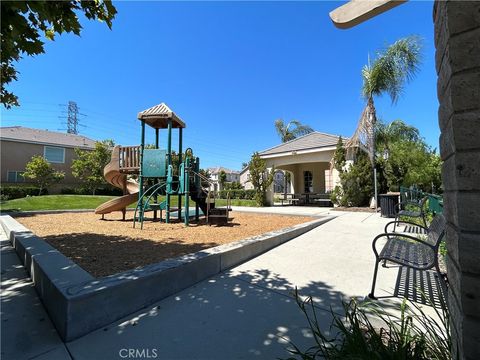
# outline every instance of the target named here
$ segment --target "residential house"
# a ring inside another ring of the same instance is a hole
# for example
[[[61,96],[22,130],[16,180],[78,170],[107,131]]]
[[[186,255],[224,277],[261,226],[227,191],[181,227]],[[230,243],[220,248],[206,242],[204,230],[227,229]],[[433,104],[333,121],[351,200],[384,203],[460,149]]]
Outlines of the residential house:
[[[212,183],[210,187],[211,192],[212,191],[219,191],[223,190],[221,185],[220,182],[220,174],[222,171],[226,173],[226,178],[225,182],[230,183],[231,183],[235,182],[240,183],[240,172],[238,171],[232,170],[222,167],[216,167],[214,168],[209,168],[207,169],[210,175],[210,179]]]
[[[25,170],[26,165],[34,155],[40,155],[50,162],[55,169],[65,173],[65,178],[56,186],[49,191],[52,192],[58,192],[60,188],[74,186],[79,184],[79,180],[73,177],[71,170],[72,161],[75,157],[74,149],[77,148],[84,150],[93,150],[95,146],[95,141],[84,136],[29,128],[18,126],[0,128],[0,151],[1,155],[0,178],[2,185],[9,184],[9,185],[28,182],[28,179],[24,179],[22,175]]]
[[[339,177],[338,173],[333,166],[333,157],[339,137],[339,136],[318,132],[313,132],[290,141],[259,152],[260,158],[265,159],[267,164],[267,168],[275,167],[275,169],[282,170],[290,174],[290,183],[287,189],[287,193],[304,194],[324,194],[330,192],[339,182]],[[266,196],[270,203],[273,201],[274,185]]]
[[[250,178],[249,167],[247,166],[240,171],[239,181],[242,186],[245,190],[251,190],[254,188],[252,183],[250,182]]]

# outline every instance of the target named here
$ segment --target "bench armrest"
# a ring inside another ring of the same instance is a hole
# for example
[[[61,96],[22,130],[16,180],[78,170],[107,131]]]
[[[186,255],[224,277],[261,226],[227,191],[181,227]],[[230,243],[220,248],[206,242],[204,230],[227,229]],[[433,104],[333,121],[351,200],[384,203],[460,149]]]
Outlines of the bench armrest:
[[[406,224],[416,226],[423,229],[427,234],[428,232],[428,228],[425,227],[425,226],[417,224],[413,222],[402,220],[398,219],[400,220],[395,220],[390,222],[385,225],[384,229],[384,233],[394,233],[390,231],[389,232],[388,227],[392,224],[396,224],[397,227],[400,224]]]
[[[420,243],[435,251],[435,246],[423,240],[413,236],[405,234],[391,233],[384,233],[377,235],[372,242],[372,248],[374,252],[376,257],[378,257],[378,252],[376,248],[376,244],[378,240],[384,237],[388,238],[393,237],[397,239],[408,239],[408,240]]]

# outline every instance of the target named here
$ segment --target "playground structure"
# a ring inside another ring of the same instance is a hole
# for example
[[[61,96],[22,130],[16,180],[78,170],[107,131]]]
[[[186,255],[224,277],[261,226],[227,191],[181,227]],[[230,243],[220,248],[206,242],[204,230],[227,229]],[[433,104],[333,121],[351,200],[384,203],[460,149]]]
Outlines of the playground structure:
[[[166,104],[162,103],[138,113],[138,118],[141,122],[141,146],[117,146],[113,149],[111,161],[104,169],[104,175],[107,182],[123,190],[124,195],[108,201],[96,208],[95,213],[104,215],[114,211],[122,211],[124,220],[127,206],[136,202],[133,227],[139,221],[142,229],[148,212],[153,212],[153,219],[170,223],[173,213],[180,222],[183,218],[185,225],[189,226],[190,216],[189,202],[190,198],[195,202],[195,219],[199,221],[200,209],[205,216],[207,223],[220,225],[228,223],[229,201],[225,208],[215,208],[215,195],[203,188],[202,183],[210,183],[209,179],[200,174],[200,159],[193,156],[193,151],[189,148],[182,152],[183,130],[186,125]],[[155,130],[155,143],[154,148],[145,149],[145,138],[146,124]],[[172,129],[178,129],[178,153],[175,160],[172,151]],[[159,144],[160,129],[167,129],[167,144],[166,149],[160,149]],[[178,207],[171,207],[172,196],[177,196]],[[138,183],[128,178],[133,175],[138,176]],[[158,201],[161,196],[166,196],[162,202]],[[165,219],[162,218],[165,211]]]
[[[112,185],[123,190],[125,195],[108,201],[97,207],[95,211],[96,214],[102,214],[102,218],[106,214],[116,211],[123,211],[123,219],[125,220],[126,207],[131,204],[138,201],[139,186],[135,181],[129,180],[127,174],[138,172],[138,168],[132,172],[130,172],[124,168],[120,169],[120,154],[123,154],[127,148],[118,146],[115,146],[112,151],[111,160],[104,169],[104,176],[106,181]]]

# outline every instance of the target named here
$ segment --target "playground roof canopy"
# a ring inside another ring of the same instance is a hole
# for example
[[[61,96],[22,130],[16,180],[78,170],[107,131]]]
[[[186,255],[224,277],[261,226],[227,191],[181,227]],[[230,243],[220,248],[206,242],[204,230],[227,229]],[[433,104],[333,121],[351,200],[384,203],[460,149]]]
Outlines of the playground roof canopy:
[[[144,122],[153,128],[157,129],[164,128],[168,128],[168,123],[170,119],[172,122],[172,128],[185,128],[186,126],[184,122],[164,103],[160,103],[160,104],[139,112],[137,116],[138,119]]]

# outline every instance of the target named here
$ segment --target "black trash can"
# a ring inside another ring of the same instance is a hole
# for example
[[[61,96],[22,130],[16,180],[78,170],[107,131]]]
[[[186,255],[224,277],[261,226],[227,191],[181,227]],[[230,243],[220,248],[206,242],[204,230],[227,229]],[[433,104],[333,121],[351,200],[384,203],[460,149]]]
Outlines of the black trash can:
[[[379,200],[379,202],[381,210],[381,215],[382,217],[393,218],[396,216],[396,205],[398,204],[399,200],[399,195],[397,194],[380,194],[379,196],[378,194]]]

